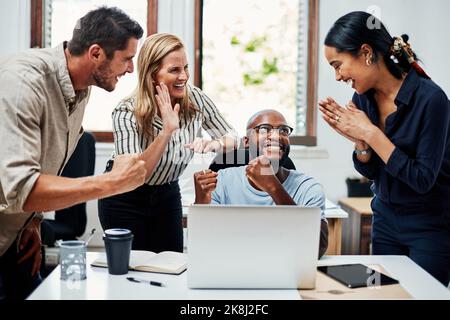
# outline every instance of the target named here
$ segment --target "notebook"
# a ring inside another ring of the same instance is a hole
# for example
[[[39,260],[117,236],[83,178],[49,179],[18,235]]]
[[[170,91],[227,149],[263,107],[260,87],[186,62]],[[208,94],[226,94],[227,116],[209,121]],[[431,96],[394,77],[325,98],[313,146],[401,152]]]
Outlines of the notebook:
[[[129,270],[148,272],[164,273],[169,274],[180,274],[186,270],[187,258],[186,254],[172,251],[167,251],[156,253],[150,251],[132,250],[130,256]],[[100,257],[94,261],[91,265],[97,267],[107,267],[106,253],[101,253]]]
[[[188,287],[195,288],[273,289],[290,288],[314,288],[316,279],[320,229],[320,208],[291,206],[244,206],[192,205],[188,211],[188,268],[187,275]]]

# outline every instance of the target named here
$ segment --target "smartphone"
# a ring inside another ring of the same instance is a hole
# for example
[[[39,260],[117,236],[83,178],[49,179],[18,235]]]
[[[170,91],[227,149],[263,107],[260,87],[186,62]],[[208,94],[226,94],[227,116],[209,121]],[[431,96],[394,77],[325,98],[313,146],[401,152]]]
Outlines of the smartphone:
[[[318,267],[318,270],[322,272],[341,283],[350,288],[369,287],[374,286],[395,284],[399,283],[399,281],[388,276],[378,272],[362,264],[345,264],[347,265],[323,266]]]

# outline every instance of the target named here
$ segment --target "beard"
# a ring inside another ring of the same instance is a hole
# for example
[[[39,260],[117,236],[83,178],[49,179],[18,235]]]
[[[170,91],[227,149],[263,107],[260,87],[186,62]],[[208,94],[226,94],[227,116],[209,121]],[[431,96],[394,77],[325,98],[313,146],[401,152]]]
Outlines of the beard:
[[[109,60],[105,60],[93,73],[93,79],[95,80],[96,86],[97,86],[109,92],[113,91],[115,88],[115,78],[111,69],[110,68],[110,62]]]

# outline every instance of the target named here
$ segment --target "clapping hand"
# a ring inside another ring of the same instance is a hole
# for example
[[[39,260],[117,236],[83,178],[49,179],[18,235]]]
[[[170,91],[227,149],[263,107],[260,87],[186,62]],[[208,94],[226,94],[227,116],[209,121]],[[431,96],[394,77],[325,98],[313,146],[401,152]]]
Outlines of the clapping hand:
[[[180,106],[178,103],[172,108],[171,100],[167,86],[161,82],[161,84],[155,87],[158,93],[155,96],[163,124],[163,130],[171,134],[176,130],[179,129],[179,116]]]
[[[319,110],[321,111],[323,119],[338,133],[356,144],[363,144],[365,141],[365,137],[370,128],[374,127],[374,126],[365,113],[357,108],[355,104],[351,101],[344,107],[340,106],[335,100],[329,97],[327,99],[319,101]]]

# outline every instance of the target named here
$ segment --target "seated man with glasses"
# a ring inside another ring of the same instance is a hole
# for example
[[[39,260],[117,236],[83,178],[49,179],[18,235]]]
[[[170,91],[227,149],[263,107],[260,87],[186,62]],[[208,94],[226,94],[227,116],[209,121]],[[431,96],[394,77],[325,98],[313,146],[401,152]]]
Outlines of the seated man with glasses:
[[[288,157],[290,148],[289,136],[293,129],[288,126],[283,115],[276,110],[263,110],[252,116],[247,124],[247,135],[243,137],[243,141],[250,154],[250,162],[245,166],[227,168],[221,170],[217,173],[208,169],[194,173],[195,191],[195,203],[201,204],[270,205],[294,205],[306,207],[310,206],[322,208],[322,215],[319,254],[319,258],[325,253],[328,243],[328,226],[323,214],[325,206],[325,196],[321,185],[314,179],[298,171],[286,169],[283,165]]]

